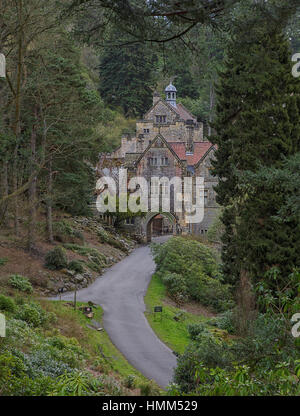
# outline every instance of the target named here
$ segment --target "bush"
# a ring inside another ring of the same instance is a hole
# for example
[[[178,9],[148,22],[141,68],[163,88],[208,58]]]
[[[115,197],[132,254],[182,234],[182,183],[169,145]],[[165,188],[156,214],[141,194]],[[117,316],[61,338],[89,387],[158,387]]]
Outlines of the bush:
[[[2,311],[11,312],[11,313],[15,312],[16,309],[16,305],[13,299],[9,297],[3,296],[5,295],[0,295],[0,310]]]
[[[232,334],[235,332],[235,328],[233,316],[233,312],[232,310],[228,310],[220,315],[216,318],[215,319],[215,325],[219,328],[223,330],[225,330],[229,333]]]
[[[72,260],[68,265],[68,269],[72,270],[79,273],[83,273],[84,272],[84,268],[82,262],[81,262],[77,260]]]
[[[280,391],[288,390],[288,394],[297,391],[297,382],[299,386],[299,376],[295,378],[296,373],[293,367],[299,357],[300,350],[290,332],[290,324],[281,316],[261,313],[253,323],[249,335],[239,338],[228,344],[204,332],[188,345],[183,355],[179,356],[174,380],[178,385],[181,393],[216,394],[220,395],[225,394],[275,395],[280,395]],[[245,371],[245,377],[238,379],[237,368],[239,373]],[[217,383],[221,380],[225,381],[223,387]],[[235,387],[226,391],[226,385]],[[300,375],[300,365],[298,370]]]
[[[51,353],[51,351],[43,348],[39,350],[34,351],[26,356],[26,361],[27,371],[30,376],[34,378],[39,377],[58,377],[66,372],[71,373],[73,370],[69,365],[63,362],[56,359]]]
[[[188,328],[189,335],[192,340],[197,340],[202,333],[207,333],[208,331],[204,324],[202,323],[194,323],[196,324],[192,324],[188,325],[187,330]]]
[[[187,287],[185,281],[185,279],[181,276],[175,273],[167,273],[162,276],[162,280],[165,285],[167,289],[168,294],[178,303],[183,303],[187,301],[188,300],[188,296]]]
[[[15,275],[10,276],[9,284],[10,286],[23,292],[30,293],[34,292],[33,291],[33,288],[28,278],[17,274]]]
[[[33,327],[46,326],[49,322],[53,322],[56,318],[55,313],[48,313],[42,309],[40,305],[32,302],[33,303],[27,303],[23,305],[19,306],[19,307],[15,316],[18,319],[22,320],[26,322]]]
[[[68,264],[67,259],[65,252],[65,250],[61,247],[55,247],[55,248],[47,253],[45,259],[45,267],[46,267],[51,270],[57,270],[61,269],[66,268]]]
[[[63,243],[70,242],[76,242],[76,240],[80,240],[83,241],[84,239],[83,234],[79,231],[73,228],[67,221],[63,220],[61,221],[57,221],[53,223],[53,233],[54,239]]]
[[[152,249],[158,273],[167,288],[168,294],[178,302],[184,302],[190,299],[200,302],[206,306],[210,306],[220,312],[232,307],[232,297],[229,285],[223,284],[214,252],[209,248],[203,244],[197,241],[180,237],[174,237],[162,245],[152,245]]]
[[[201,336],[196,337],[196,341],[190,343],[183,354],[179,356],[174,378],[175,383],[179,385],[182,393],[189,393],[195,390],[197,384],[197,378],[195,377],[197,369],[197,365],[202,363],[207,367],[212,367],[214,368],[218,366],[224,368],[232,368],[232,357],[226,344],[218,340],[208,331],[202,331]]]

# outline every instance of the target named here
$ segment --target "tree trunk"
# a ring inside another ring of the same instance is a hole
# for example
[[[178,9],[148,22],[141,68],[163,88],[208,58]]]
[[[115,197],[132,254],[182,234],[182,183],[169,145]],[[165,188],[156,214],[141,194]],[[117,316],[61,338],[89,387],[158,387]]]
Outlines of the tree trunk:
[[[50,160],[49,164],[48,185],[48,194],[46,198],[47,219],[47,227],[48,239],[50,243],[53,243],[54,239],[53,238],[53,230],[52,209],[52,191],[53,187],[52,166],[52,161]]]
[[[212,134],[211,124],[213,119],[213,118],[214,100],[215,97],[213,96],[215,95],[214,92],[213,81],[211,81],[210,84],[210,108],[209,119],[208,134],[209,138]]]
[[[14,152],[13,163],[12,182],[13,192],[16,192],[18,188],[18,144],[17,141],[15,147]],[[14,198],[13,202],[14,220],[14,225],[15,235],[19,237],[19,209],[18,202],[18,198],[17,194]]]
[[[17,76],[16,90],[15,103],[15,117],[14,128],[13,128],[16,140],[13,163],[13,192],[16,192],[18,188],[18,145],[20,133],[20,117],[21,113],[20,109],[21,105],[21,86],[22,82],[23,60],[23,9],[23,5],[22,1],[18,3],[18,19],[20,23],[18,34],[18,53]],[[19,222],[18,195],[14,199],[14,223],[15,233],[17,237],[19,234]]]
[[[3,197],[7,197],[8,193],[8,162],[6,159],[3,163],[2,174],[1,185],[2,191],[1,193]],[[0,224],[6,226],[8,225],[8,223],[6,215],[7,207],[7,203],[6,203],[2,206],[4,207],[0,207]]]
[[[37,197],[36,193],[37,183],[37,175],[34,175],[29,187],[28,200],[29,198],[28,227],[28,236],[27,247],[29,251],[33,250],[35,248],[36,238],[36,201]],[[35,108],[35,123],[32,128],[31,137],[31,147],[30,170],[30,174],[33,174],[36,168],[36,149],[37,127],[37,108]]]

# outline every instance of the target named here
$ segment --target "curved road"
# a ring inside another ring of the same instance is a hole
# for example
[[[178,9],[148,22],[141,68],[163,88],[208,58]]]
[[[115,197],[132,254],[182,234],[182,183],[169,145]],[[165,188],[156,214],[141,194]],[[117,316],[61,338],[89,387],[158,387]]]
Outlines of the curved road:
[[[148,378],[155,380],[161,387],[165,387],[172,381],[173,370],[176,365],[176,358],[170,349],[157,338],[144,315],[145,309],[144,298],[153,273],[156,268],[148,245],[137,248],[127,257],[109,269],[90,286],[77,292],[77,300],[85,302],[91,301],[103,307],[103,325],[113,343],[132,365]],[[62,294],[62,300],[73,300],[73,293]],[[153,240],[157,242],[164,242],[164,237]]]

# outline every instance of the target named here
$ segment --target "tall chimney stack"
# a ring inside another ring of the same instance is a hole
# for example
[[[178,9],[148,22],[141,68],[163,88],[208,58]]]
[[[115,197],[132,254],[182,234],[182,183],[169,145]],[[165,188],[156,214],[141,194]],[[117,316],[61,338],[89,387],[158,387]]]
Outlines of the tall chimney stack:
[[[192,120],[187,120],[186,123],[188,131],[188,137],[187,141],[186,150],[187,152],[192,153],[194,152],[194,144],[193,140],[194,134],[194,121]]]
[[[156,91],[154,91],[153,96],[153,105],[154,105],[161,99],[160,94]]]

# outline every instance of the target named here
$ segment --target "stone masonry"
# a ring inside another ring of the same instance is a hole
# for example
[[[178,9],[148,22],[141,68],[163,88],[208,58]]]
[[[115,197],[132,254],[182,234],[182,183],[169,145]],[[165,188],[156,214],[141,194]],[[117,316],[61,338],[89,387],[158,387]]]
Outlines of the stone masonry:
[[[121,146],[112,153],[101,156],[101,170],[104,166],[115,170],[125,166],[128,170],[128,177],[139,176],[145,177],[149,185],[149,197],[150,195],[150,181],[153,176],[161,178],[166,176],[169,180],[175,176],[182,178],[186,176],[199,176],[204,178],[204,199],[205,213],[203,221],[197,224],[187,224],[185,213],[175,213],[171,203],[171,212],[168,218],[173,224],[173,229],[198,234],[205,234],[217,215],[218,209],[215,198],[215,192],[213,188],[217,183],[217,179],[211,175],[211,162],[216,148],[203,136],[203,124],[198,122],[195,116],[188,111],[181,103],[177,103],[176,99],[177,89],[171,84],[165,89],[166,97],[165,101],[155,92],[153,98],[153,105],[141,120],[137,120],[135,136],[125,135],[121,138]],[[138,218],[125,225],[136,232],[140,232],[146,235],[149,231],[149,225],[158,213],[150,213],[144,218]],[[172,186],[168,190],[163,188],[156,190],[151,188],[151,192],[159,192],[161,199],[168,191],[173,201]]]

